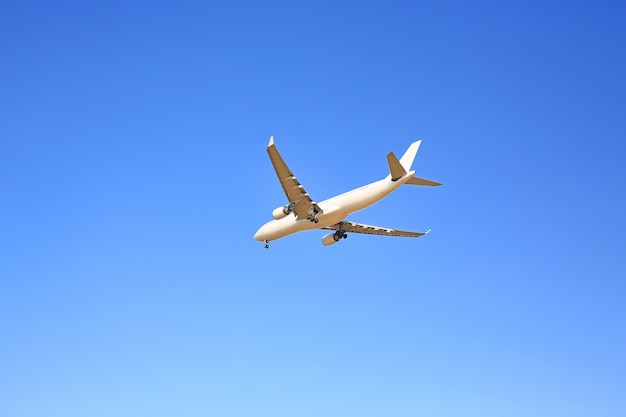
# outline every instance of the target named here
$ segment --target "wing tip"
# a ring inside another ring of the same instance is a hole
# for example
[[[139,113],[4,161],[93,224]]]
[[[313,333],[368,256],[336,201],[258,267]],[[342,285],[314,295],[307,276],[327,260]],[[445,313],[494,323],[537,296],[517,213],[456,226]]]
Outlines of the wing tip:
[[[274,135],[270,136],[269,142],[267,146],[270,147],[274,145],[274,136],[272,136]]]

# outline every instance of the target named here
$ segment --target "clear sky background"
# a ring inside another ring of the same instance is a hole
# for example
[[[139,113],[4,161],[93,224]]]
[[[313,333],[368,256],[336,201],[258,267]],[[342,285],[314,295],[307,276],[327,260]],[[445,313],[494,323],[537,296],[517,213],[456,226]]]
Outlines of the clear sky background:
[[[0,417],[51,416],[626,416],[626,7],[622,1],[336,2],[56,2],[2,1],[0,15]],[[285,199],[265,150],[270,135],[308,192],[318,201],[387,176],[386,152],[401,154],[413,140],[424,139],[414,164],[419,176],[445,183],[439,188],[405,186],[377,205],[350,217],[357,222],[432,233],[418,240],[355,235],[333,246],[323,247],[319,230],[274,241],[268,251],[251,237]]]

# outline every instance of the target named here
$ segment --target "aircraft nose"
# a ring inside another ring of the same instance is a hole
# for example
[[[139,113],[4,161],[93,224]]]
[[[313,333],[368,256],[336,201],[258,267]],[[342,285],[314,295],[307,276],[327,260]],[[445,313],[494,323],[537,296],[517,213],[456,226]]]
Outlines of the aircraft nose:
[[[275,223],[272,221],[269,222],[260,227],[254,235],[254,239],[262,242],[268,240],[273,240],[274,238],[272,231],[273,231],[272,226]]]

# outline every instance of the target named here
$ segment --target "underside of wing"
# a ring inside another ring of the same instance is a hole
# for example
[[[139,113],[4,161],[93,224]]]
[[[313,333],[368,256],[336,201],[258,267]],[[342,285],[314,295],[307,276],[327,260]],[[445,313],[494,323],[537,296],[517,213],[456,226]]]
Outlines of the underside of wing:
[[[324,227],[324,229],[355,233],[390,236],[409,237],[420,237],[430,232],[430,230],[423,232],[417,232],[405,231],[381,227],[367,225],[350,222],[341,222],[331,226]]]
[[[272,136],[267,147],[267,151],[280,183],[288,200],[289,204],[293,206],[293,211],[298,219],[313,219],[322,211],[318,205],[314,202],[295,176],[291,171],[285,162],[274,144],[273,136]]]

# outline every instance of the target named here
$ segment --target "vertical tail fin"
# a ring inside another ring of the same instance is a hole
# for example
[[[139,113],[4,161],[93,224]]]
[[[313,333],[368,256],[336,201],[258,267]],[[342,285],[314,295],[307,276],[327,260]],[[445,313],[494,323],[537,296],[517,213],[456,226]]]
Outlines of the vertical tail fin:
[[[411,170],[411,167],[414,160],[417,152],[421,144],[421,140],[412,143],[401,158],[400,163],[404,168],[407,172]]]
[[[409,184],[427,186],[437,186],[441,185],[440,183],[420,178],[414,177],[413,176],[415,172],[411,170],[412,165],[417,152],[421,144],[421,140],[412,143],[399,161],[392,151],[387,156],[390,171],[390,175],[386,178],[396,181],[410,172],[412,177],[404,183]]]

